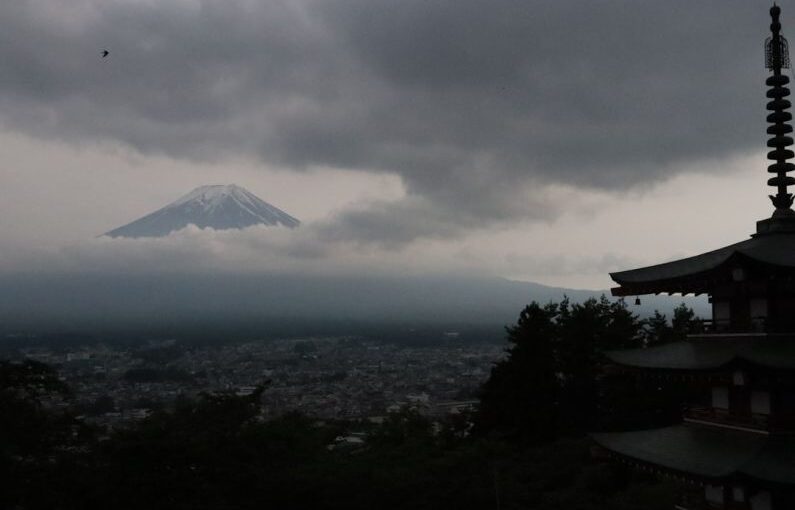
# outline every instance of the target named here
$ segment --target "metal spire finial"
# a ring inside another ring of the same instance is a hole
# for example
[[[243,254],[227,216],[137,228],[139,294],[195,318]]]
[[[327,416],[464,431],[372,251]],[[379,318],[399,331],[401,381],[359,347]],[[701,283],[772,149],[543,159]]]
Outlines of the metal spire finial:
[[[793,145],[793,138],[787,135],[793,131],[792,127],[789,123],[792,119],[792,114],[787,111],[791,105],[790,101],[784,98],[790,95],[790,90],[786,86],[789,82],[789,77],[781,72],[782,68],[790,68],[787,39],[780,35],[781,26],[779,19],[781,8],[774,4],[770,10],[772,21],[770,27],[772,34],[765,42],[765,54],[766,68],[772,71],[773,75],[766,79],[766,84],[770,87],[766,95],[771,100],[767,105],[767,110],[771,112],[767,117],[767,121],[771,124],[767,129],[768,134],[773,135],[767,142],[767,146],[774,149],[768,153],[767,158],[776,162],[768,166],[768,172],[777,174],[768,180],[769,185],[777,188],[777,194],[770,197],[777,212],[789,211],[793,203],[793,194],[788,193],[787,186],[795,184],[795,178],[785,175],[795,169],[795,165],[788,162],[795,154],[786,147]]]

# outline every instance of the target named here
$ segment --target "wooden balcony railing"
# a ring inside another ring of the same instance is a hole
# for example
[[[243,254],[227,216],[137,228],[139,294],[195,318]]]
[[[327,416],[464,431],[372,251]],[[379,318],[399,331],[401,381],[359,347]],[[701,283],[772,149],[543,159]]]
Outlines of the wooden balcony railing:
[[[772,326],[766,317],[755,317],[743,320],[731,319],[722,319],[718,320],[712,319],[705,319],[701,321],[703,326],[701,334],[717,334],[740,333],[767,333]]]
[[[697,492],[693,491],[688,491],[680,494],[675,506],[676,510],[710,510],[715,507],[710,507],[705,498],[703,490]]]
[[[754,413],[740,414],[732,413],[727,410],[701,406],[686,406],[683,411],[683,417],[687,420],[694,420],[711,424],[742,428],[756,431],[774,433],[795,433],[795,414],[791,412],[769,414]]]
[[[689,406],[684,409],[683,415],[685,419],[693,420],[715,424],[754,430],[765,432],[770,431],[772,423],[769,415],[756,413],[742,414],[733,414],[726,410],[709,407],[703,407]]]
[[[707,501],[703,491],[687,491],[680,494],[675,505],[675,510],[748,510],[751,508],[748,501],[740,502],[732,501],[727,498],[722,502],[715,502]]]

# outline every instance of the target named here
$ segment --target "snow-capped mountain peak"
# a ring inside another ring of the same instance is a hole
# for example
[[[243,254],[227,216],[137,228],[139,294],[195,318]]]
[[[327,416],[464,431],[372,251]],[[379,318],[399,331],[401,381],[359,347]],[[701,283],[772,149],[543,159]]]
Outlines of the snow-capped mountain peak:
[[[192,224],[202,228],[212,228],[217,230],[238,229],[258,224],[270,226],[282,226],[294,228],[300,225],[300,221],[239,186],[231,184],[228,185],[212,185],[199,187],[168,205],[131,223],[103,234],[112,237],[161,237]]]
[[[167,207],[177,207],[189,202],[206,203],[210,207],[215,207],[225,199],[230,197],[234,198],[241,197],[246,197],[251,194],[246,190],[234,184],[226,185],[212,185],[200,186],[173,202]]]

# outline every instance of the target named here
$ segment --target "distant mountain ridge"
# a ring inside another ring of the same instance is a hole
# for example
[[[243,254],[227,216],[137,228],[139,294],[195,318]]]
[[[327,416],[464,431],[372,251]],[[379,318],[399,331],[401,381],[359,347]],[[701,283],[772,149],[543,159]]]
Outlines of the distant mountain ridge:
[[[130,223],[105,233],[104,236],[137,238],[142,237],[162,237],[186,227],[191,224],[201,228],[212,228],[217,230],[240,229],[254,225],[281,226],[294,229],[300,225],[299,220],[270,204],[243,188],[234,184],[201,186],[168,205],[152,213]]]
[[[250,274],[102,274],[87,273],[66,275],[0,275],[0,329],[14,327],[22,331],[59,326],[62,330],[82,331],[98,328],[144,327],[165,332],[201,323],[231,324],[252,321],[290,322],[309,325],[321,321],[376,323],[390,322],[421,323],[513,324],[524,306],[533,300],[540,303],[557,302],[567,296],[573,303],[610,293],[599,290],[577,290],[488,277],[351,275],[327,276],[291,274],[258,275]],[[711,310],[705,296],[642,296],[640,306],[628,301],[630,311],[644,317],[653,315],[655,308],[670,317],[674,307],[683,302],[694,308],[699,317],[710,317]]]

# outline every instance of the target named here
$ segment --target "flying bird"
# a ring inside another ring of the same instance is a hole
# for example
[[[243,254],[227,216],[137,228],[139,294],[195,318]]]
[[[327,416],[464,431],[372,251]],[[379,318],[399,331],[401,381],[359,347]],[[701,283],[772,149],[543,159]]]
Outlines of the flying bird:
[[[102,58],[104,58],[108,57],[109,53],[109,51],[108,50],[104,50],[101,52]]]

